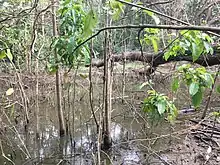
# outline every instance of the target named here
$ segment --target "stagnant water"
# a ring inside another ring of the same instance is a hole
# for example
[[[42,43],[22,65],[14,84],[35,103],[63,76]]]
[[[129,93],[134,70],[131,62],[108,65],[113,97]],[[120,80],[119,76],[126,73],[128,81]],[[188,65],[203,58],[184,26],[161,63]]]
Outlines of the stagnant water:
[[[69,103],[64,105],[66,114],[70,110],[75,109],[75,115],[74,119],[75,129],[69,128],[73,133],[61,139],[59,137],[58,124],[54,99],[54,94],[49,92],[43,92],[42,95],[48,95],[46,99],[40,102],[40,139],[36,140],[35,135],[36,125],[34,112],[35,108],[34,104],[30,105],[31,109],[31,123],[29,124],[28,131],[24,131],[24,122],[22,118],[18,118],[18,123],[14,126],[18,132],[14,132],[13,124],[8,126],[3,126],[1,132],[1,142],[2,146],[1,150],[5,155],[8,158],[17,165],[35,165],[39,164],[44,165],[57,165],[61,164],[66,165],[89,165],[96,164],[97,160],[97,139],[96,128],[92,119],[91,118],[91,112],[89,106],[88,96],[83,95],[88,92],[83,89],[78,89],[76,94],[75,103]],[[175,125],[171,125],[165,121],[156,125],[149,125],[146,117],[141,111],[139,103],[142,101],[145,91],[138,91],[137,83],[131,83],[125,94],[127,97],[125,103],[122,103],[120,99],[117,99],[117,92],[121,89],[114,88],[113,110],[112,114],[111,135],[113,142],[112,148],[108,151],[101,151],[101,164],[113,164],[117,165],[122,164],[126,165],[157,164],[167,164],[162,161],[169,159],[165,156],[169,151],[169,146],[177,144],[181,141],[181,137],[173,136],[169,135],[169,133],[177,131],[186,127],[187,123],[184,122],[184,118],[180,119]],[[95,110],[99,109],[99,96],[102,91],[99,84],[93,88],[95,88],[94,98],[96,99],[94,106]],[[178,106],[181,107],[188,106],[185,96],[181,96],[179,99]],[[0,157],[0,164],[14,164],[7,160],[3,157]],[[168,91],[166,85],[157,86],[157,89],[164,92]],[[19,109],[15,109],[17,115],[22,112]],[[160,156],[155,156],[156,151],[160,151]],[[68,120],[73,121],[72,115]],[[162,135],[167,135],[162,138],[158,138]],[[98,111],[95,115],[99,116]],[[68,100],[64,97],[64,101]],[[33,91],[31,88],[29,92]]]
[[[75,132],[74,137],[67,136],[61,139],[59,137],[59,132],[55,123],[45,120],[45,122],[41,121],[41,128],[42,130],[39,141],[35,139],[34,127],[29,128],[29,131],[26,133],[20,129],[19,139],[16,134],[8,134],[7,136],[10,140],[12,144],[3,145],[4,153],[17,165],[21,164],[25,165],[40,164],[44,165],[61,164],[61,163],[66,165],[71,164],[81,165],[86,164],[94,164],[96,161],[97,147],[96,149],[97,137],[95,127],[89,123],[81,122]],[[159,140],[154,144],[149,144],[149,141],[144,141],[145,138],[156,137],[149,132],[144,132],[150,129],[148,128],[143,128],[144,124],[142,120],[138,119],[138,117],[120,117],[115,117],[111,125],[111,135],[113,142],[113,146],[111,150],[106,153],[102,152],[101,155],[101,164],[144,164],[154,162],[161,162],[153,156],[146,159],[147,154],[152,152],[147,150],[147,147],[149,145],[156,150],[165,149],[170,144],[177,141],[170,142],[170,137]],[[159,125],[153,132],[159,134],[167,134],[170,130],[168,123],[163,123],[163,125]],[[1,156],[0,164],[4,164],[5,160]],[[31,154],[31,159],[28,158],[27,151]],[[20,138],[21,138],[24,143],[22,145]],[[27,150],[24,149],[24,145],[26,146]],[[134,139],[141,139],[139,140],[133,140]],[[141,145],[146,146],[146,148],[142,146]]]

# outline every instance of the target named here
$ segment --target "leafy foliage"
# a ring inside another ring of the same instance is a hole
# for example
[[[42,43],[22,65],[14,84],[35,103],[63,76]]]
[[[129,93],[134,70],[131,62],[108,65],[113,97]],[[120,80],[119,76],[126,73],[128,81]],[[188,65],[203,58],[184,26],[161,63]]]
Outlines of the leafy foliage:
[[[176,117],[178,113],[177,109],[173,103],[173,102],[168,100],[168,97],[163,94],[161,94],[157,92],[154,90],[148,90],[148,97],[145,98],[143,102],[143,108],[142,106],[143,111],[147,113],[152,121],[159,121],[165,117],[167,117],[168,121],[172,122]]]
[[[160,39],[159,38],[159,29],[147,28],[145,30],[144,38],[143,40],[145,41],[146,45],[152,45],[155,53],[157,53],[159,48],[158,47],[158,43]]]
[[[179,87],[181,81],[184,81],[189,88],[189,93],[192,99],[193,107],[194,105],[197,109],[199,107],[202,101],[203,93],[205,88],[212,88],[212,84],[214,83],[214,80],[211,74],[207,72],[207,70],[203,67],[196,68],[192,68],[190,64],[186,64],[179,67],[177,74],[174,78],[172,83],[172,87],[171,87],[174,92],[176,92]]]
[[[89,37],[91,34],[92,36],[92,31],[95,27],[97,23],[97,17],[95,12],[93,12],[95,11],[91,9],[87,14],[85,18],[83,31],[82,38],[85,39]]]
[[[111,1],[107,1],[107,3],[111,10],[110,13],[111,14],[113,19],[116,20],[118,20],[120,17],[121,13],[125,12],[124,11],[124,4],[121,3],[114,0],[109,0]]]
[[[74,65],[75,62],[79,60],[80,61],[88,62],[90,57],[89,55],[89,51],[88,44],[86,44],[81,47],[75,52],[73,54],[73,49],[92,34],[92,31],[95,27],[97,23],[97,17],[94,10],[91,8],[90,10],[86,11],[86,9],[85,4],[81,1],[69,0],[65,0],[61,5],[61,6],[58,12],[60,14],[61,26],[60,24],[61,36],[54,40],[53,45],[56,50],[57,50],[59,62],[60,62],[64,65],[70,66]],[[57,65],[53,58],[52,58],[50,63],[49,70],[54,71],[58,67],[54,67]]]
[[[13,56],[10,49],[8,48],[4,50],[0,50],[0,60],[7,58],[8,58],[11,63],[13,59]]]
[[[211,45],[213,42],[212,38],[208,35],[205,33],[198,31],[188,31],[184,30],[180,32],[181,37],[179,38],[181,39],[176,39],[171,45],[170,47],[164,55],[164,59],[167,60],[171,57],[173,56],[177,56],[179,54],[185,55],[192,54],[193,62],[197,60],[202,53],[206,54],[211,53],[209,54],[213,54],[213,49]]]

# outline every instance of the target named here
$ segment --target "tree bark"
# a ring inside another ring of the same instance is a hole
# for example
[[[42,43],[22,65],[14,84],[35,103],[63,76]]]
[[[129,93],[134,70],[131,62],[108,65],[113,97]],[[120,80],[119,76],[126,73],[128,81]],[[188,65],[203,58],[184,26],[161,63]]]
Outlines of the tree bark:
[[[112,104],[111,100],[112,94],[112,71],[111,48],[111,36],[110,31],[105,31],[105,38],[104,45],[105,49],[104,54],[104,72],[103,91],[103,98],[104,112],[104,116],[103,120],[104,124],[103,133],[103,149],[109,149],[112,145],[112,141],[110,133],[111,127],[111,118]],[[110,20],[108,13],[107,11],[106,14],[106,24],[109,25],[111,21]]]
[[[61,92],[60,79],[60,75],[58,66],[57,65],[56,78],[56,88],[57,104],[58,116],[59,120],[59,124],[60,136],[64,136],[65,134],[65,130],[64,117],[62,107]],[[51,0],[52,4],[53,4],[52,9],[52,15],[53,31],[53,35],[55,38],[58,34],[57,33],[56,14],[56,13],[54,5],[54,0]],[[55,60],[58,61],[57,52],[55,48],[54,57],[55,55]]]

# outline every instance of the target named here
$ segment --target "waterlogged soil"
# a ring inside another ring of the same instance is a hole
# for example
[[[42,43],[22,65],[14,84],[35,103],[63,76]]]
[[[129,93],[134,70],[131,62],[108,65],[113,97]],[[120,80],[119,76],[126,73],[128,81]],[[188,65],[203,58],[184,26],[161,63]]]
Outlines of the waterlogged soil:
[[[31,165],[35,164],[44,165],[88,165],[97,164],[98,153],[96,127],[91,114],[88,91],[89,91],[88,69],[78,71],[76,78],[74,78],[75,72],[66,76],[61,72],[63,91],[63,107],[65,114],[65,121],[69,122],[68,130],[71,134],[63,138],[59,138],[59,130],[55,94],[54,92],[55,88],[54,75],[49,75],[44,73],[38,74],[39,86],[39,117],[40,137],[36,140],[36,75],[30,74],[20,74],[23,88],[25,92],[28,102],[28,113],[30,117],[30,122],[27,127],[24,118],[23,104],[17,78],[15,74],[11,74],[2,73],[0,77],[0,84],[1,102],[0,129],[1,151],[0,164]],[[150,123],[146,115],[141,110],[141,102],[146,95],[147,87],[140,89],[139,86],[147,79],[133,72],[129,72],[129,66],[126,70],[126,85],[124,97],[124,102],[122,102],[122,76],[121,69],[114,69],[113,96],[112,100],[113,104],[111,131],[111,136],[113,141],[111,150],[105,151],[100,151],[100,164],[129,165],[200,165],[204,164],[211,165],[216,165],[220,164],[220,126],[217,118],[210,117],[198,124],[204,106],[198,111],[188,113],[180,114],[174,124],[169,124],[166,120],[159,123]],[[170,90],[170,75],[173,66],[161,67],[152,78],[155,83],[153,87],[157,90],[164,93],[170,97],[176,98],[176,104],[179,109],[190,109],[190,98],[187,93],[187,88],[183,85],[177,94],[173,94]],[[98,119],[100,119],[102,103],[102,69],[93,69],[94,110]],[[214,92],[210,105],[210,111],[219,111],[220,100],[218,95]],[[5,91],[9,88],[14,88],[14,93],[10,96],[6,96]],[[207,98],[205,94],[203,105],[205,105]],[[141,65],[137,65],[138,70]]]

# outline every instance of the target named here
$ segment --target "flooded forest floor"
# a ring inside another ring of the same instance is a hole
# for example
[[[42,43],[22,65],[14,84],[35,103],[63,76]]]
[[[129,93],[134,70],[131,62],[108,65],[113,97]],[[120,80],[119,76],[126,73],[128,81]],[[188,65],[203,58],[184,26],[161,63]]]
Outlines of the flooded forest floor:
[[[95,125],[92,115],[89,99],[89,89],[88,68],[83,68],[75,72],[73,69],[67,76],[64,71],[61,72],[62,86],[62,102],[67,130],[69,133],[65,138],[59,139],[59,129],[56,104],[55,83],[55,76],[43,72],[38,75],[27,73],[0,73],[0,94],[1,98],[0,105],[0,164],[31,165],[70,165],[89,165],[96,164],[97,160],[97,137]],[[122,96],[123,80],[122,67],[119,63],[114,69],[113,80],[112,112],[111,135],[113,142],[112,150],[106,151],[101,151],[101,164],[128,165],[201,165],[205,164],[210,165],[216,165],[220,164],[220,119],[212,116],[212,112],[220,110],[220,97],[215,91],[212,96],[208,114],[205,119],[201,120],[202,113],[207,101],[209,90],[206,91],[202,105],[199,110],[185,113],[184,110],[191,109],[191,101],[186,87],[182,84],[179,91],[175,94],[171,91],[171,77],[174,71],[172,64],[160,66],[154,74],[149,77],[152,80],[154,89],[167,95],[171,98],[175,98],[175,103],[180,112],[174,124],[170,124],[165,120],[159,123],[151,123],[146,115],[141,111],[141,103],[146,96],[149,87],[139,88],[142,83],[146,82],[146,78],[135,71],[142,68],[140,64],[126,66],[125,73],[125,92]],[[93,95],[93,107],[98,120],[100,119],[103,99],[102,93],[103,69],[92,68]],[[36,109],[39,108],[39,123],[40,137],[36,140]],[[14,92],[11,96],[4,94],[10,88],[13,88]],[[29,116],[29,123],[27,127],[25,119],[27,113]],[[215,72],[215,66],[209,69]],[[37,78],[38,80],[38,90],[36,90]],[[27,105],[23,105],[25,97]],[[25,106],[28,108],[25,112]],[[218,77],[218,85],[220,81]]]

